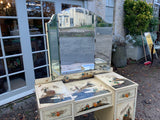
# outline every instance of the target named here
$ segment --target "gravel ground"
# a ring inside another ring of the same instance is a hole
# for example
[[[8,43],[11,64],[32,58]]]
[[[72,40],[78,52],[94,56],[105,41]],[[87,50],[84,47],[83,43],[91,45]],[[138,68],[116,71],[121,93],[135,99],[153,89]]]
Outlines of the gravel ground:
[[[160,59],[156,60],[155,60],[152,66],[144,66],[143,63],[144,62],[138,63],[134,61],[129,61],[127,66],[123,68],[120,68],[114,69],[114,71],[138,83],[139,84],[138,93],[136,116],[136,120],[160,120],[160,101],[159,103],[160,97]],[[35,94],[32,94],[21,99],[0,107],[0,120],[39,120],[39,115],[38,113],[36,99]],[[86,116],[82,116],[80,120],[90,120],[83,117],[85,117]]]

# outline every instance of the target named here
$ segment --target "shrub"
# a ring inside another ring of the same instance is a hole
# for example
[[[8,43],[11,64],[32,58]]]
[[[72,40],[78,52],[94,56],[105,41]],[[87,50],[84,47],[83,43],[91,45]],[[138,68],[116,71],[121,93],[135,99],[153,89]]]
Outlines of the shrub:
[[[137,0],[125,0],[124,5],[124,14],[125,12],[124,21],[124,26],[126,29],[126,33],[132,35],[140,35],[142,31],[143,32],[146,32],[148,30],[150,22],[153,16],[152,17],[153,9],[151,4],[147,4],[145,1]]]
[[[151,32],[158,31],[158,25],[160,24],[159,19],[158,17],[153,17],[150,22],[148,30],[149,31]]]

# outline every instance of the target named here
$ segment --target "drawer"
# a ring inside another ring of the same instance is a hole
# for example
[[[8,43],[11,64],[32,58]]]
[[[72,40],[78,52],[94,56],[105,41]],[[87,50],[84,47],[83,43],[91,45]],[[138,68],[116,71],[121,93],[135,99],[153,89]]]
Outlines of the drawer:
[[[43,120],[53,120],[61,118],[62,120],[62,117],[72,116],[72,104],[68,104],[70,105],[66,105],[59,107],[55,107],[47,109],[49,110],[42,111]]]
[[[72,120],[72,117],[69,117],[69,118],[57,119],[60,120]]]
[[[66,119],[62,119],[65,120],[72,120],[72,118],[64,118]]]
[[[118,101],[124,100],[130,98],[135,97],[135,91],[137,90],[133,89],[129,89],[131,90],[127,90],[119,92],[118,93]]]
[[[116,117],[115,115],[115,120],[135,120],[135,103],[134,99],[129,100],[124,102],[122,102],[116,105],[116,115],[115,113]]]
[[[76,116],[86,113],[93,111],[92,112],[95,110],[98,110],[104,108],[108,106],[111,106],[112,104],[112,98],[111,93],[110,95],[106,95],[90,99],[79,101],[78,100],[75,104],[75,114]]]

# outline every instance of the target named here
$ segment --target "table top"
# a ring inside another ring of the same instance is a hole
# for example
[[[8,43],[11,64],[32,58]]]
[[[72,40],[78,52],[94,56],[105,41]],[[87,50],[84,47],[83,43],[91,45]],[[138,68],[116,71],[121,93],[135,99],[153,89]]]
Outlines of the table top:
[[[110,92],[104,84],[100,81],[94,78],[90,78],[92,79],[87,79],[73,82],[67,83],[65,85],[67,89],[68,89],[75,101],[80,100],[86,99],[92,97],[99,95],[105,94]]]
[[[72,98],[70,94],[67,90],[62,81],[57,81],[59,82],[55,82],[44,84],[38,85],[36,86],[36,90],[39,100],[40,104],[45,104],[50,103],[55,104],[60,102],[69,101],[67,100],[72,100]]]
[[[111,72],[109,73],[103,74],[95,75],[95,79],[96,78],[102,81],[106,84],[114,89],[119,89],[131,86],[132,85],[138,85],[136,83],[118,74],[113,72]]]

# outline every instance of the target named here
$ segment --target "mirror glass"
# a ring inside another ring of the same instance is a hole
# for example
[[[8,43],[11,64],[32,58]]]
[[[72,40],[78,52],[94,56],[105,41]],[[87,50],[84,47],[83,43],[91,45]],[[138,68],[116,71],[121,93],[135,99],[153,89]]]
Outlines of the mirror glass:
[[[50,20],[46,25],[47,39],[48,39],[47,41],[48,49],[49,57],[50,69],[50,73],[52,77],[55,77],[59,76],[61,73],[60,60],[59,47],[58,32],[58,24],[57,15],[52,15],[51,19]],[[55,78],[51,78],[53,79]]]
[[[101,17],[97,16],[96,17],[96,28],[95,35],[96,33],[95,38],[96,39],[95,46],[95,69],[103,69],[105,70],[110,69],[111,62],[111,58],[112,44],[112,25],[113,23],[108,22],[104,21]]]
[[[60,47],[61,67],[61,72],[62,74],[66,74],[80,71],[85,70],[94,69],[94,36],[95,38],[94,30],[95,26],[94,21],[95,23],[94,16],[93,14],[92,14],[87,10],[83,8],[69,8],[71,9],[67,9],[63,10],[59,15],[58,13],[59,29],[59,37]]]
[[[101,69],[105,70],[110,69],[111,58],[112,36],[112,24],[110,23],[105,22],[101,17],[97,16],[90,11],[86,9],[78,7],[74,7],[72,8],[66,9],[64,10],[60,13],[52,16],[50,20],[46,25],[47,38],[48,40],[49,58],[51,75],[55,77],[62,74],[63,75],[73,73],[96,69]]]

